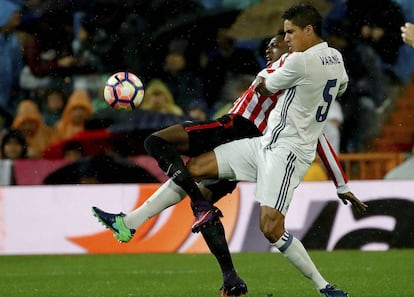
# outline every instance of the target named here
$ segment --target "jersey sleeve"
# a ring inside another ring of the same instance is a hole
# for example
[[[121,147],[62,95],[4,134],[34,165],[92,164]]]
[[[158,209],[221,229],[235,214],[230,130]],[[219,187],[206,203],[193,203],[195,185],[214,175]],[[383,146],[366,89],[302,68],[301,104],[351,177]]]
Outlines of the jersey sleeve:
[[[339,88],[337,97],[338,97],[342,96],[345,91],[346,91],[349,79],[347,74],[345,70],[346,69],[344,69],[341,82]]]
[[[304,77],[304,71],[306,71],[304,56],[300,53],[293,53],[287,57],[285,61],[283,66],[276,69],[271,73],[269,73],[266,79],[266,89],[272,93],[274,93],[279,90],[289,89],[293,86],[300,84]]]
[[[272,72],[275,70],[264,68],[266,69],[263,69],[256,75],[262,77],[267,78],[270,72]]]
[[[348,179],[339,161],[338,157],[327,139],[323,133],[318,139],[317,150],[318,154],[326,168],[337,189],[337,193],[342,194],[340,193],[345,193],[350,191],[348,184],[347,186]]]

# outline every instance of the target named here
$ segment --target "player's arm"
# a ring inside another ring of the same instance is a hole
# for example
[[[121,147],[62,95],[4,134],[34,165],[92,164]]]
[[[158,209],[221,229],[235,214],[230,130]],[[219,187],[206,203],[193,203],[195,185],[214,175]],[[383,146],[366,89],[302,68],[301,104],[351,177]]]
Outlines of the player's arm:
[[[343,71],[340,84],[337,96],[338,97],[342,96],[345,91],[346,91],[348,84],[349,78],[344,68],[344,71]]]
[[[244,91],[242,95],[236,99],[233,103],[233,107],[228,111],[230,112],[239,103],[243,101],[244,99],[249,98],[250,98],[255,95],[255,88],[258,83],[258,80],[265,78],[271,73],[274,72],[278,65],[282,64],[280,62],[282,58],[278,58],[280,59],[273,63],[272,64],[272,65],[265,68],[260,71],[248,89]]]
[[[401,36],[403,41],[408,45],[412,47],[414,47],[414,24],[409,22],[406,22],[403,27],[402,25],[400,29],[401,31]]]
[[[257,84],[255,90],[258,93],[263,96],[269,96],[279,90],[289,89],[290,88],[301,83],[305,76],[303,72],[305,68],[306,69],[303,55],[300,53],[293,53],[286,58],[283,66],[276,69],[265,77],[258,75],[257,80]]]
[[[365,211],[368,206],[357,198],[350,190],[348,184],[348,179],[339,161],[339,159],[329,142],[323,133],[318,139],[317,150],[318,154],[326,168],[337,189],[337,194],[344,204],[350,202],[355,209],[359,212]]]

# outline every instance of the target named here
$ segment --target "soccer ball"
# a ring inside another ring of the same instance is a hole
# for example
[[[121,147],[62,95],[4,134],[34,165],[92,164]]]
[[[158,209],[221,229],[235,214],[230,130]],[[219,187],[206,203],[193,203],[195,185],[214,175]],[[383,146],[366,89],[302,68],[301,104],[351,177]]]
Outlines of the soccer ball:
[[[131,110],[137,108],[142,103],[144,96],[144,87],[142,81],[134,74],[130,72],[118,72],[109,77],[107,81],[104,88],[104,98],[107,103],[113,108],[118,110]]]

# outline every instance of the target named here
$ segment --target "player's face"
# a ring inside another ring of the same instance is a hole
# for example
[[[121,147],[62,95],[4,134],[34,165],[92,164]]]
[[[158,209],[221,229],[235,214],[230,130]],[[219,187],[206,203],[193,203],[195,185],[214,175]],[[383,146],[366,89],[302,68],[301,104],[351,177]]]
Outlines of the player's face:
[[[308,48],[308,44],[307,40],[309,35],[309,30],[308,26],[302,29],[302,28],[294,24],[289,20],[285,20],[284,23],[285,38],[284,39],[285,41],[288,45],[289,50],[293,52],[301,52],[307,49]]]
[[[266,56],[267,64],[270,64],[278,60],[280,57],[282,55],[288,51],[288,47],[287,44],[282,36],[279,35],[274,37],[270,40],[266,49]]]

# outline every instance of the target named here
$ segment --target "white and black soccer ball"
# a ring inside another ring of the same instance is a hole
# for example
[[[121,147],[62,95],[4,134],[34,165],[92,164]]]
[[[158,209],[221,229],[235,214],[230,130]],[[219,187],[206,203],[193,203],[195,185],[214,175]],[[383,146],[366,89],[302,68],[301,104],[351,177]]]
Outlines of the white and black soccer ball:
[[[139,107],[143,100],[144,96],[144,87],[142,82],[138,76],[130,72],[118,72],[110,76],[106,82],[104,89],[104,98],[107,103],[113,108],[117,110],[131,110]]]

